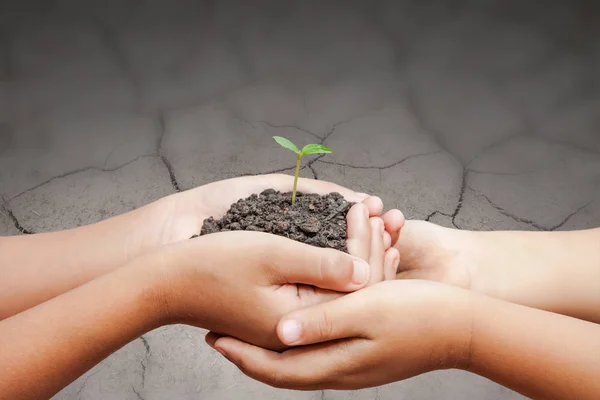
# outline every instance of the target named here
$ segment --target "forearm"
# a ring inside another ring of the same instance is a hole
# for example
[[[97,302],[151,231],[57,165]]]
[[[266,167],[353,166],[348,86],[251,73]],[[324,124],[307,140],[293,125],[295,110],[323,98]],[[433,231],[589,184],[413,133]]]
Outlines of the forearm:
[[[146,332],[159,326],[162,319],[153,273],[142,264],[133,264],[112,272],[51,300],[0,322],[0,399],[34,399],[49,398],[117,349]]]
[[[600,399],[600,325],[595,324],[556,314],[477,295],[472,295],[477,297],[473,302],[473,322],[471,334],[470,361],[469,370],[535,399]]]
[[[58,232],[0,238],[0,316],[0,320],[32,307],[81,285],[124,264],[138,254],[133,254],[132,249],[143,248],[144,244],[135,242],[140,236],[131,231],[137,226],[138,210],[91,225]]]
[[[559,313],[595,322],[600,322],[600,229],[568,232],[474,232],[471,236],[472,240],[471,245],[476,258],[476,266],[473,290],[501,299],[532,307]]]

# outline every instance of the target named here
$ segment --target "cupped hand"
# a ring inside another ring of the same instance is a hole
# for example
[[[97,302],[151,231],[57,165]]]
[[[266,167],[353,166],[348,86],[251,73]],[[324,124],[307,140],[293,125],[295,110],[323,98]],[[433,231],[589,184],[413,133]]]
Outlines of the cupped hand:
[[[136,217],[129,227],[136,237],[132,239],[128,251],[133,254],[139,254],[156,247],[185,240],[200,232],[204,219],[211,217],[219,218],[224,215],[233,203],[252,194],[257,194],[266,189],[271,188],[284,192],[292,190],[294,177],[282,174],[268,174],[235,178],[215,182],[179,193],[165,197],[135,211]],[[383,204],[380,198],[357,192],[326,181],[298,178],[298,192],[325,194],[337,192],[343,195],[347,201],[366,204],[370,217],[379,216],[383,208]],[[384,237],[387,248],[391,243],[391,237],[387,232]]]
[[[386,258],[383,223],[379,217],[368,218],[368,208],[363,204],[356,204],[350,210],[348,216],[348,254],[331,249],[322,249],[270,234],[244,231],[216,233],[168,246],[152,257],[162,260],[161,274],[165,277],[162,282],[166,319],[168,323],[185,323],[235,337],[267,348],[280,349],[284,347],[276,336],[276,324],[282,316],[294,310],[338,298],[344,293],[353,291],[382,280],[384,276],[384,269],[395,269],[399,260],[395,249],[390,249]]]
[[[381,385],[405,379],[437,369],[466,367],[468,363],[471,325],[470,304],[472,300],[468,291],[434,282],[412,280],[408,281],[386,281],[331,301],[292,312],[280,321],[276,329],[279,337],[286,346],[298,346],[280,353],[264,349],[230,337],[207,335],[207,343],[224,355],[248,376],[275,387],[300,390],[337,389],[351,390]]]
[[[387,231],[391,235],[392,244],[400,253],[400,262],[397,273],[397,279],[420,279],[436,281],[461,287],[467,289],[475,289],[478,266],[475,255],[477,245],[473,232],[443,227],[426,221],[412,220],[405,221],[398,210],[391,210],[382,217]]]

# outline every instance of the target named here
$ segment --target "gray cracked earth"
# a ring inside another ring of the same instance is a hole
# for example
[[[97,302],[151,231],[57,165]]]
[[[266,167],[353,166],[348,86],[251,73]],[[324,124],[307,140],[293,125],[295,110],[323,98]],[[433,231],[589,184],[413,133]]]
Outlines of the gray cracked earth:
[[[112,0],[102,2],[57,0],[3,2],[0,6],[0,193],[5,200],[0,215],[0,234],[9,235],[57,230],[92,223],[133,209],[171,193],[229,177],[278,171],[292,172],[294,161],[271,140],[276,133],[301,143],[319,141],[335,149],[333,154],[307,161],[301,174],[381,196],[388,208],[399,207],[409,218],[424,219],[446,226],[477,230],[565,230],[600,226],[600,52],[598,8],[591,2],[452,1],[245,2],[241,0],[216,2]],[[228,399],[251,398],[302,399],[518,399],[519,395],[482,378],[455,371],[435,372],[383,387],[351,392],[300,392],[276,390],[246,378],[203,343],[203,331],[184,326],[169,326],[152,332],[122,348],[57,395],[54,399]]]

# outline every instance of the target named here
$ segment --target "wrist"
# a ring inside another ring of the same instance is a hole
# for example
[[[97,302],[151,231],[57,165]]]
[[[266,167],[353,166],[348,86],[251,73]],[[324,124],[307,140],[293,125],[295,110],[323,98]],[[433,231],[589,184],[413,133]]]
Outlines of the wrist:
[[[498,297],[504,290],[504,285],[505,277],[509,275],[510,264],[506,260],[502,247],[494,237],[493,232],[463,231],[463,239],[461,246],[464,250],[464,255],[465,266],[468,270],[471,278],[470,290],[476,293],[487,296]],[[502,267],[499,271],[496,267],[497,260]]]
[[[148,324],[155,328],[174,323],[175,310],[174,312],[175,297],[177,290],[174,284],[174,279],[173,264],[169,255],[164,255],[162,251],[154,251],[134,259],[122,268],[131,279],[136,290],[136,295],[141,313],[146,316]]]
[[[407,301],[415,300],[414,307],[416,314],[415,323],[419,324],[419,346],[422,350],[424,372],[428,372],[442,369],[466,369],[470,362],[470,351],[473,315],[473,292],[451,285],[430,281],[395,281],[399,282],[409,282],[403,287],[399,285],[394,291],[405,294],[396,298],[398,302],[393,315],[403,315],[402,319],[406,318]],[[419,288],[413,294],[411,288]],[[407,324],[405,320],[402,324]]]
[[[445,286],[443,290],[447,291],[447,295],[438,297],[441,301],[437,308],[436,314],[439,322],[437,330],[440,337],[437,341],[436,345],[442,352],[439,357],[441,361],[440,369],[459,369],[468,370],[471,359],[471,348],[473,329],[474,305],[474,294],[468,290],[451,286]]]
[[[203,298],[214,298],[219,295],[214,291],[219,284],[211,280],[210,275],[204,267],[210,263],[204,263],[202,257],[194,256],[208,253],[202,250],[202,240],[196,239],[180,243],[168,245],[140,257],[136,261],[148,276],[148,296],[161,325],[178,324],[188,324],[204,328],[208,318],[206,314],[208,308],[204,306]],[[203,285],[206,281],[210,285]]]

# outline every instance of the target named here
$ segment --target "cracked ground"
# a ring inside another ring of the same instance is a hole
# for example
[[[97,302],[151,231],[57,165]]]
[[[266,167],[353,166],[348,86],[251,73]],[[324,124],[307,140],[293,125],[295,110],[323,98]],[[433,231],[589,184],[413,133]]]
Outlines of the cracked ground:
[[[539,6],[535,2],[462,0],[451,2],[419,1],[227,1],[219,2],[116,0],[97,2],[76,0],[30,1],[1,2],[0,14],[0,234],[13,235],[52,231],[92,223],[133,209],[174,192],[234,176],[275,172],[293,173],[295,160],[272,140],[273,135],[285,136],[299,144],[320,142],[332,148],[334,154],[305,158],[301,174],[305,177],[326,180],[380,196],[388,208],[400,208],[410,219],[425,219],[444,226],[476,230],[567,230],[600,226],[600,51],[598,10],[592,1],[552,2]],[[481,378],[457,371],[434,372],[393,385],[353,392],[307,392],[279,391],[247,379],[203,343],[203,332],[186,326],[170,326],[151,332],[121,349],[58,394],[55,399],[228,399],[251,398],[301,399],[517,399],[523,397]]]

